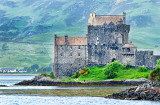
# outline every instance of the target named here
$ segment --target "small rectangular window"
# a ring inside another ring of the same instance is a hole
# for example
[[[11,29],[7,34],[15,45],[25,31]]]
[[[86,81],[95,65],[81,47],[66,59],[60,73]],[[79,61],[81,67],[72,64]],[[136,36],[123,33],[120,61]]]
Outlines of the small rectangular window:
[[[78,46],[78,49],[80,49],[80,46]]]
[[[70,56],[72,56],[72,53],[70,53]]]
[[[78,53],[78,56],[80,56],[80,53]]]
[[[59,54],[62,56],[63,56],[63,53]]]

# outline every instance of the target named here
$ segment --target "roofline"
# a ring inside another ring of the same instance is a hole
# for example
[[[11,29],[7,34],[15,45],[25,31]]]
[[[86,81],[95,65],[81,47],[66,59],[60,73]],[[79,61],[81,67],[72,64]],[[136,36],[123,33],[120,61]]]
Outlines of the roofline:
[[[98,16],[124,16],[122,15],[95,15]]]

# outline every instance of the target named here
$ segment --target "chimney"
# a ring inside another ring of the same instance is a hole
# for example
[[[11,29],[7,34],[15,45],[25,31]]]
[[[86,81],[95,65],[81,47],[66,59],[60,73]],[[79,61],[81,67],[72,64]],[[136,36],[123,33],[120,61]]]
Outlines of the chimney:
[[[65,45],[68,45],[68,35],[65,35]]]
[[[93,14],[93,18],[95,18],[96,14],[94,12]]]
[[[126,12],[123,12],[123,24],[126,24]]]
[[[90,13],[90,17],[93,17],[93,15],[94,14]]]
[[[58,35],[54,34],[54,42],[56,46],[56,40],[57,36]]]

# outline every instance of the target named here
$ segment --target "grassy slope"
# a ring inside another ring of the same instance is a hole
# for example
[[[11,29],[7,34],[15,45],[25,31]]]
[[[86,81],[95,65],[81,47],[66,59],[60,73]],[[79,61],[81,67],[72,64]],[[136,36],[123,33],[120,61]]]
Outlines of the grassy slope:
[[[104,67],[90,67],[89,70],[89,74],[85,76],[80,76],[77,80],[77,82],[81,82],[85,80],[89,82],[94,82],[99,81],[106,80],[107,77],[104,75]],[[123,70],[119,71],[117,75],[114,79],[115,80],[120,80],[131,79],[135,79],[146,78],[149,74],[150,73],[152,72],[149,70],[146,72],[138,72],[138,69],[133,69],[131,68],[127,70]],[[71,78],[69,79],[60,79],[60,81],[75,81],[75,79]]]
[[[1,49],[3,44],[3,42],[0,42],[0,67],[13,67],[18,68],[29,67],[34,64],[38,64],[41,67],[47,67],[53,62],[51,58],[53,58],[53,45],[49,45],[35,44],[19,43],[8,42],[7,45],[9,46],[9,50],[5,51],[4,51]],[[46,50],[47,48],[47,52]]]

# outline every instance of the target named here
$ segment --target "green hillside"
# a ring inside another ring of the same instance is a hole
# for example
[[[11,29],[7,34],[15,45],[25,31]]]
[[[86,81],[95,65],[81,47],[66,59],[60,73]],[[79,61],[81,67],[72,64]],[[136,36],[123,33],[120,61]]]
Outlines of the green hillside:
[[[18,42],[27,42],[25,43],[8,43],[11,49],[5,52],[5,53],[1,51],[2,55],[0,55],[2,59],[1,58],[0,66],[9,67],[22,67],[28,65],[32,65],[33,63],[37,63],[42,66],[46,64],[54,62],[49,58],[47,54],[38,54],[34,52],[43,50],[42,44],[45,43],[53,44],[54,38],[54,34],[57,34],[61,36],[67,34],[70,36],[85,36],[87,32],[87,28],[88,20],[90,12],[95,12],[99,15],[113,15],[122,14],[124,11],[127,12],[127,24],[131,24],[130,38],[136,46],[140,49],[145,49],[154,50],[155,54],[159,54],[160,38],[160,25],[159,27],[160,22],[159,20],[160,16],[159,12],[160,8],[160,0],[0,0],[0,36],[1,46],[5,41]],[[53,58],[53,45],[45,45],[48,52]],[[13,49],[17,49],[17,46],[19,46],[19,50],[11,50]],[[32,51],[28,52],[31,47]],[[31,43],[39,43],[32,45]],[[24,60],[25,56],[28,59]],[[30,43],[30,45],[26,44]],[[24,62],[22,65],[22,61]]]

